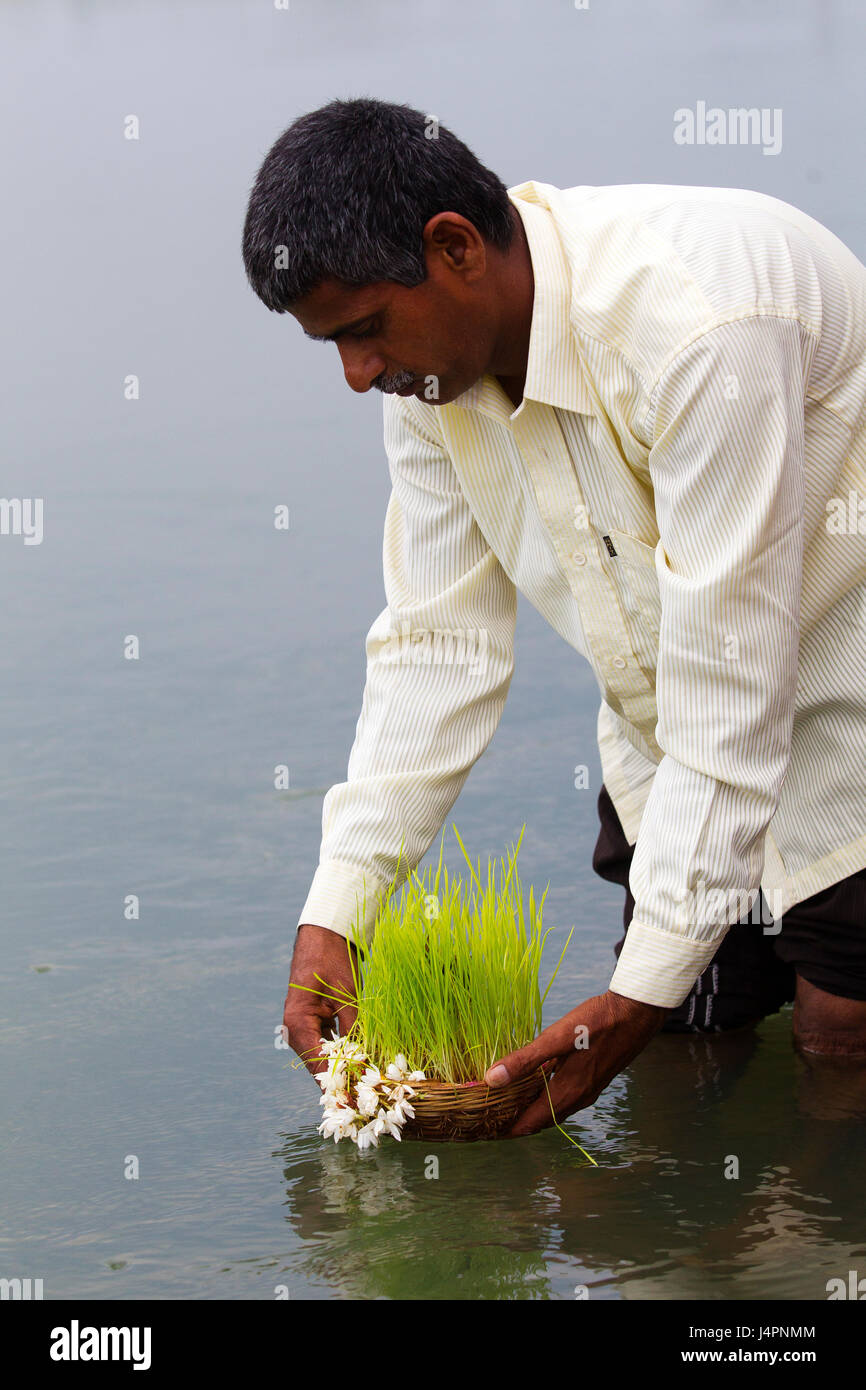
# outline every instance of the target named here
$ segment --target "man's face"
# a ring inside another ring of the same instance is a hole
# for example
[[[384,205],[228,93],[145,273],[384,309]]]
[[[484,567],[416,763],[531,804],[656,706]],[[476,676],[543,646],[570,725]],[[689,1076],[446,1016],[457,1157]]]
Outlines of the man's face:
[[[496,333],[483,274],[466,276],[453,270],[440,256],[427,256],[428,279],[412,289],[387,280],[355,290],[334,279],[325,280],[290,310],[308,336],[336,341],[346,380],[353,390],[366,393],[372,386],[388,394],[415,395],[434,404],[447,404],[465,391],[486,372]]]

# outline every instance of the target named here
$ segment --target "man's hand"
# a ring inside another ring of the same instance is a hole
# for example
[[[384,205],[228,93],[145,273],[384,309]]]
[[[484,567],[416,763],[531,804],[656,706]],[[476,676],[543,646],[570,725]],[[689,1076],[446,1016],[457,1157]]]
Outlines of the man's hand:
[[[506,1137],[526,1136],[553,1125],[552,1104],[557,1122],[592,1103],[615,1076],[630,1063],[661,1027],[668,1010],[629,999],[609,990],[603,994],[590,998],[546,1029],[530,1044],[498,1060],[487,1072],[485,1079],[491,1087],[525,1075],[549,1060],[555,1060],[557,1073],[544,1091],[518,1118]]]
[[[355,1020],[357,1011],[343,1002],[345,992],[356,993],[351,959],[356,956],[355,947],[337,932],[311,924],[302,924],[298,929],[283,1020],[285,1038],[314,1075],[327,1067],[327,1059],[318,1057],[320,1040],[334,1030],[338,1020],[341,1035],[345,1035]]]

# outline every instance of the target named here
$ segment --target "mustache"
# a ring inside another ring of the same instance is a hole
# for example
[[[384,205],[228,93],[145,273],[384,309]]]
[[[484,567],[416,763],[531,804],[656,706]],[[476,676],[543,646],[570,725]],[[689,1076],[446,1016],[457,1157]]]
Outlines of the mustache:
[[[390,376],[382,374],[373,380],[372,385],[381,392],[390,394],[402,389],[408,388],[415,380],[415,373],[404,371]]]

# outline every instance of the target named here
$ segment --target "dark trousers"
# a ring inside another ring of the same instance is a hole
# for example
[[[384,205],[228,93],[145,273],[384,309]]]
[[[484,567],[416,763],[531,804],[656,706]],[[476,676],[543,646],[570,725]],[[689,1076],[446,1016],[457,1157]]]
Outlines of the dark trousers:
[[[732,925],[712,961],[698,978],[686,1001],[667,1016],[663,1032],[717,1032],[739,1027],[769,1015],[794,998],[796,973],[825,991],[847,998],[866,1000],[866,868],[794,906],[784,914],[778,935],[765,934],[760,924],[772,921],[762,893],[748,917]],[[626,933],[635,905],[628,883],[634,849],[627,840],[610,796],[603,785],[598,800],[600,830],[592,861],[595,872],[626,890],[623,921]],[[625,934],[613,948],[618,958],[625,940]]]

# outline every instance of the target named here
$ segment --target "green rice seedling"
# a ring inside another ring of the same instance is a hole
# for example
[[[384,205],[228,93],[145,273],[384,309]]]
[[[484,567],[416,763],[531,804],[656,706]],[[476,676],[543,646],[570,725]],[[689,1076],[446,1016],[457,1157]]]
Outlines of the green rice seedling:
[[[401,1054],[411,1071],[423,1071],[426,1078],[455,1084],[480,1080],[496,1058],[522,1047],[541,1031],[543,1005],[571,938],[573,927],[543,994],[539,983],[542,955],[550,929],[543,930],[542,916],[547,887],[538,902],[531,886],[526,904],[516,865],[525,827],[507,857],[489,863],[485,883],[479,861],[473,866],[456,826],[452,827],[469,870],[469,881],[450,875],[443,863],[444,833],[437,868],[408,875],[398,896],[386,897],[378,913],[372,941],[368,943],[355,922],[350,938],[357,948],[353,996],[345,997],[359,1012],[349,1035],[375,1064],[384,1066]]]

